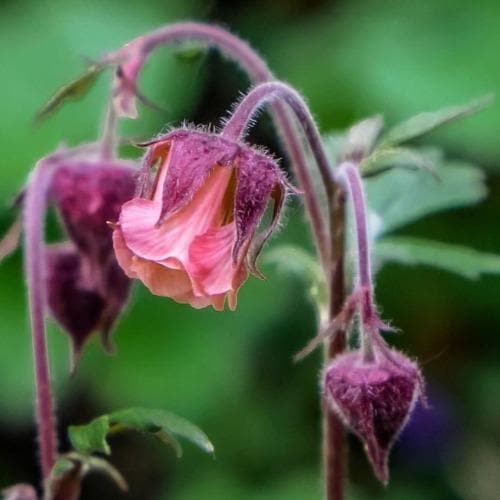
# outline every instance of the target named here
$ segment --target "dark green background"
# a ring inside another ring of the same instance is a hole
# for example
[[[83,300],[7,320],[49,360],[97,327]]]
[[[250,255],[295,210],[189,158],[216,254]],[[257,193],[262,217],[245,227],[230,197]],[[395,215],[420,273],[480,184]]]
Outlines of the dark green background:
[[[96,138],[108,86],[108,74],[84,101],[66,106],[58,115],[37,128],[32,125],[33,114],[58,86],[81,72],[84,58],[94,58],[137,35],[169,21],[195,19],[220,22],[249,41],[265,57],[277,75],[304,92],[323,132],[342,128],[367,115],[383,112],[389,124],[419,111],[462,102],[500,88],[500,4],[494,0],[348,1],[294,0],[221,2],[194,0],[144,1],[22,1],[0,1],[0,170],[1,228],[5,230],[12,219],[7,203],[22,184],[35,161],[64,141],[71,145]],[[68,423],[80,423],[109,410],[138,405],[170,409],[198,423],[215,442],[217,458],[213,460],[187,445],[181,462],[154,440],[133,435],[113,439],[113,461],[129,479],[131,492],[126,498],[99,476],[87,479],[83,498],[312,500],[321,498],[318,399],[319,353],[294,366],[290,358],[314,333],[314,318],[300,281],[280,275],[267,265],[267,282],[250,279],[241,292],[237,312],[197,311],[148,294],[139,283],[115,333],[118,355],[108,359],[93,340],[84,354],[79,371],[72,379],[67,376],[67,342],[55,326],[50,329],[49,340],[60,415],[61,438]],[[394,337],[394,344],[421,360],[428,385],[432,409],[421,413],[392,454],[392,482],[386,491],[372,478],[360,445],[352,438],[350,499],[455,499],[494,500],[500,490],[500,445],[498,277],[471,282],[432,269],[386,266],[377,278],[378,299],[384,314],[405,333]],[[32,369],[20,251],[0,268],[0,485],[38,480],[32,413]],[[166,125],[188,120],[202,123],[217,122],[248,82],[236,68],[212,53],[193,60],[177,58],[166,48],[153,56],[140,81],[144,92],[167,109],[167,115],[142,108],[139,121],[123,124],[124,134],[140,138],[149,137]],[[487,170],[491,197],[479,206],[436,215],[407,228],[404,233],[464,244],[499,253],[498,221],[500,213],[500,107],[496,103],[484,113],[426,138],[426,142],[445,147],[448,155],[478,163]],[[310,247],[300,205],[292,202],[287,211],[287,226],[269,245],[292,241]],[[252,137],[279,153],[270,120],[263,118]]]

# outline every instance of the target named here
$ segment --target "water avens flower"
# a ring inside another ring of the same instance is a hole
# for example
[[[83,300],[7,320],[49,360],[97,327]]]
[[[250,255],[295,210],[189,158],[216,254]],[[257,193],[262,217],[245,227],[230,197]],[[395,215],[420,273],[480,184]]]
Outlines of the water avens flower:
[[[389,479],[388,458],[392,446],[411,416],[416,402],[423,394],[422,378],[418,366],[412,361],[400,352],[386,349],[382,350],[376,349],[374,359],[367,361],[361,351],[349,352],[337,357],[327,368],[325,372],[323,389],[327,404],[361,440],[376,476],[383,484],[387,484]]]
[[[114,247],[118,261],[129,277],[140,279],[154,294],[170,297],[178,302],[191,304],[195,309],[211,305],[217,310],[222,310],[227,299],[230,310],[236,307],[237,293],[250,271],[256,273],[255,260],[264,242],[277,225],[286,194],[286,181],[275,160],[243,143],[229,140],[218,135],[192,130],[181,129],[173,131],[151,142],[145,157],[138,196],[124,204],[113,234]],[[274,199],[274,215],[269,227],[258,235],[257,228],[270,199]],[[156,172],[150,173],[155,166]]]

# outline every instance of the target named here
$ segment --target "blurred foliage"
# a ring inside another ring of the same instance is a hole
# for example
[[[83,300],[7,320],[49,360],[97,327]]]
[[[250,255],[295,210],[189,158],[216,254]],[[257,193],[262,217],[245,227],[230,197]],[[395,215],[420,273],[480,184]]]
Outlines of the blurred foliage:
[[[4,232],[14,217],[7,205],[22,185],[35,160],[63,141],[71,144],[94,139],[98,133],[110,75],[105,73],[85,99],[69,104],[47,122],[33,127],[34,114],[59,86],[82,73],[86,63],[140,33],[170,21],[187,18],[206,19],[226,24],[253,44],[279,76],[297,86],[308,99],[324,133],[343,128],[366,116],[382,113],[391,125],[417,112],[440,108],[500,89],[500,65],[498,61],[500,3],[493,0],[473,3],[462,0],[379,0],[212,2],[189,0],[126,2],[120,1],[4,0],[0,5],[1,120],[0,227]],[[187,447],[184,460],[176,462],[167,451],[129,435],[112,437],[112,461],[127,479],[131,491],[125,496],[103,478],[91,476],[84,485],[82,498],[175,499],[321,499],[318,391],[319,353],[294,366],[290,357],[314,334],[314,314],[301,281],[264,266],[268,281],[250,280],[241,291],[237,312],[196,311],[150,294],[137,284],[131,303],[115,332],[117,356],[108,359],[93,342],[85,352],[78,373],[69,379],[66,339],[53,327],[48,334],[59,403],[61,446],[68,450],[64,429],[120,407],[138,406],[167,408],[196,422],[210,437],[217,449],[216,461]],[[383,313],[406,334],[394,334],[389,341],[420,359],[428,382],[432,409],[415,419],[395,449],[388,491],[375,484],[358,441],[352,440],[350,499],[456,499],[493,500],[498,490],[496,471],[500,462],[500,404],[495,396],[500,380],[498,298],[499,278],[489,277],[473,282],[434,269],[402,267],[390,264],[380,272],[376,286]],[[477,187],[475,202],[484,197],[482,174],[463,167],[469,162],[487,167],[490,196],[479,205],[431,215],[404,228],[404,235],[473,247],[479,251],[499,254],[500,177],[499,101],[492,108],[426,137],[424,143],[446,149],[446,161],[465,174],[455,181]],[[32,416],[32,371],[20,251],[0,267],[1,340],[0,483],[38,482]],[[165,115],[142,107],[140,120],[122,124],[125,135],[136,138],[150,137],[168,124],[186,120],[215,123],[248,83],[236,68],[212,53],[194,58],[180,58],[165,49],[152,57],[141,80],[142,92],[168,111]],[[288,224],[269,246],[293,243],[311,249],[300,205],[295,201],[288,206]],[[263,119],[251,137],[281,152],[268,120]],[[425,190],[430,194],[436,181],[424,171]],[[416,172],[399,170],[395,175],[403,178]]]

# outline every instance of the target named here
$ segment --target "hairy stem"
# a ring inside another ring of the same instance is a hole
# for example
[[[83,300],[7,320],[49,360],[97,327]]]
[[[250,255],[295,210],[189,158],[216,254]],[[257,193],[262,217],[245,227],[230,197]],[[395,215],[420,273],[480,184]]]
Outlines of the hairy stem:
[[[261,83],[251,90],[239,104],[225,124],[222,135],[233,140],[240,140],[245,134],[254,117],[263,106],[274,101],[279,100],[289,105],[299,121],[314,156],[328,196],[330,199],[333,192],[334,181],[333,172],[323,147],[320,134],[308,107],[298,92],[287,84],[277,81]],[[307,197],[315,197],[316,193],[312,191],[303,193]]]
[[[114,107],[112,99],[109,99],[106,111],[101,138],[101,156],[103,160],[109,160],[114,158],[116,153],[117,141],[116,133],[117,123],[117,114]]]
[[[345,480],[347,476],[347,448],[344,425],[336,414],[331,411],[327,404],[323,401],[323,457],[325,484],[325,494],[327,500],[343,500],[345,495]],[[341,187],[336,183],[330,208],[330,229],[332,241],[332,252],[331,256],[329,290],[330,288],[329,321],[333,320],[342,310],[345,300],[345,281],[344,268],[345,246],[345,196]],[[346,331],[340,330],[330,339],[325,342],[324,353],[324,367],[326,368],[335,357],[346,350]]]
[[[138,74],[150,53],[158,47],[163,45],[191,40],[202,42],[218,49],[227,57],[239,63],[249,76],[251,80],[257,83],[274,80],[274,76],[262,58],[243,40],[223,29],[216,26],[200,23],[182,22],[166,26],[138,38],[125,45],[123,48],[104,57],[103,62],[111,64],[124,64],[133,57],[134,73]],[[305,193],[314,193],[314,186],[300,139],[296,130],[296,126],[286,108],[282,103],[276,103],[273,107],[273,113],[289,156],[294,173],[300,187]],[[328,262],[330,251],[330,242],[328,232],[328,228],[317,197],[307,195],[304,200],[306,209],[312,228],[313,237],[320,258],[324,265]]]
[[[278,99],[288,104],[298,118],[316,160],[327,195],[330,209],[329,219],[332,242],[332,251],[325,267],[325,271],[330,280],[330,301],[328,319],[329,323],[339,314],[345,301],[344,282],[344,244],[345,204],[343,190],[335,181],[331,167],[321,142],[321,137],[307,106],[299,94],[289,86],[280,82],[268,82],[257,86],[242,100],[224,127],[222,135],[237,140],[243,136],[256,113],[264,105]],[[323,427],[323,443],[325,486],[327,500],[342,500],[344,496],[344,487],[346,468],[345,432],[343,424],[329,409],[327,405],[323,405],[324,422]],[[333,339],[326,343],[325,364],[345,350],[346,342],[345,332],[337,332]],[[314,192],[305,192],[305,196],[315,196]]]
[[[362,181],[358,166],[350,162],[344,162],[336,170],[336,177],[338,181],[349,195],[353,211],[356,230],[357,244],[357,255],[358,287],[363,290],[363,300],[361,308],[361,334],[362,350],[365,361],[373,361],[374,355],[373,339],[378,336],[378,330],[381,326],[381,322],[376,311],[374,296],[374,290],[371,272],[369,243],[367,227],[367,210]]]
[[[367,212],[361,177],[356,165],[349,162],[344,162],[336,170],[336,177],[350,195],[350,198],[353,209],[356,230],[357,244],[357,252],[358,286],[372,290],[369,242],[367,230]]]
[[[43,242],[43,218],[45,213],[47,194],[54,165],[52,159],[45,159],[38,163],[29,181],[24,200],[25,254],[25,270],[27,281],[31,326],[36,399],[35,403],[38,431],[38,440],[42,474],[44,479],[48,477],[56,459],[57,453],[57,442],[48,356],[47,351],[45,321],[44,312],[46,300],[45,257]]]

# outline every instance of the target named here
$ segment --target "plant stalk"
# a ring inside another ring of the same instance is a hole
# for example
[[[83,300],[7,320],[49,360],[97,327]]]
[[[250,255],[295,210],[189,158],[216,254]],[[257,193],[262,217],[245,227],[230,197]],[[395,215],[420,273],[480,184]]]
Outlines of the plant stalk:
[[[345,299],[344,257],[345,253],[344,237],[345,233],[345,196],[343,187],[336,180],[321,141],[321,137],[307,106],[299,94],[289,86],[280,82],[268,82],[259,85],[250,91],[240,103],[226,123],[222,132],[223,136],[236,140],[244,136],[255,115],[263,105],[279,99],[290,106],[302,127],[315,159],[326,191],[330,209],[329,218],[332,250],[324,272],[329,276],[330,299],[328,317],[328,322],[332,322],[342,309]],[[323,445],[325,488],[327,500],[343,500],[346,471],[346,450],[344,425],[325,403],[323,406]],[[346,349],[346,333],[341,331],[325,343],[325,365]],[[315,197],[315,192],[304,192],[305,197]]]
[[[53,167],[52,159],[45,159],[38,163],[30,179],[26,192],[24,203],[25,253],[25,271],[27,279],[28,297],[31,325],[36,399],[35,403],[38,441],[40,453],[40,460],[42,475],[44,479],[48,478],[57,456],[57,439],[49,363],[47,349],[44,311],[46,302],[45,252],[43,244],[43,219],[46,207],[47,192],[49,188]]]
[[[345,482],[347,475],[347,448],[345,427],[339,418],[328,406],[323,400],[323,463],[325,487],[325,495],[327,500],[343,500],[345,496]],[[328,317],[331,322],[341,311],[346,297],[345,292],[345,275],[344,270],[345,248],[345,195],[341,186],[336,183],[330,208],[330,229],[332,241],[331,266],[329,270],[329,309]],[[335,357],[344,352],[346,348],[346,332],[340,330],[331,338],[326,341],[324,347],[324,365],[325,369]]]

